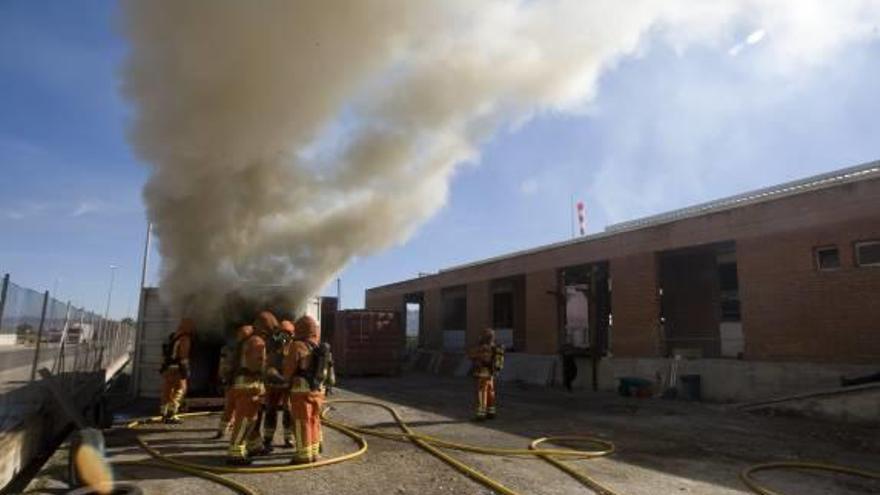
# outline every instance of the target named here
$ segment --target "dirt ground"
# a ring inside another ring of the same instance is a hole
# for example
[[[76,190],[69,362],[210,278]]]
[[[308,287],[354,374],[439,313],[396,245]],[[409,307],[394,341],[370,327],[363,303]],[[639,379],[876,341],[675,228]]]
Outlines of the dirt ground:
[[[618,451],[608,457],[567,462],[620,494],[751,494],[738,478],[738,472],[748,465],[769,461],[810,460],[837,463],[880,472],[880,433],[875,429],[815,422],[799,418],[770,417],[730,411],[720,406],[649,399],[633,399],[582,391],[571,392],[505,383],[501,385],[499,417],[490,422],[472,423],[471,381],[410,374],[400,378],[348,379],[332,398],[377,400],[395,406],[410,426],[420,432],[460,442],[491,446],[525,448],[533,438],[551,435],[592,434],[614,442]],[[356,495],[379,494],[488,494],[493,493],[414,445],[368,436],[369,450],[363,457],[340,464],[299,472],[230,476],[264,494]],[[522,494],[572,494],[593,492],[547,462],[533,458],[496,457],[451,451],[452,455]],[[177,427],[149,426],[140,433],[164,453],[209,464],[223,463],[225,442],[207,439],[213,434],[217,418],[194,418]],[[756,476],[777,491],[790,495],[880,493],[880,482],[823,473],[793,472],[766,472]],[[227,493],[226,488],[191,476],[143,466],[117,466],[116,479],[138,484],[146,494],[180,494]],[[379,408],[341,404],[331,412],[334,418],[351,424],[397,430],[388,414]],[[61,448],[29,486],[27,493],[66,493],[63,477],[66,455]],[[119,428],[107,433],[108,452],[114,462],[147,458],[135,442],[132,431]],[[328,428],[325,456],[334,456],[355,450],[354,441]],[[290,452],[282,449],[259,463],[285,463]],[[133,406],[127,413],[136,415],[138,408]]]

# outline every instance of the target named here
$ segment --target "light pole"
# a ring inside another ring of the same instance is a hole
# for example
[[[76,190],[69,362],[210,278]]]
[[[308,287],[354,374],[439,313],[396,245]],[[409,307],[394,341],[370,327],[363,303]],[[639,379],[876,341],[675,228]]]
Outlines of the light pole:
[[[133,376],[132,381],[134,385],[130,389],[132,397],[136,397],[140,390],[140,372],[141,368],[140,363],[142,348],[141,343],[144,327],[145,297],[145,290],[147,269],[149,260],[152,226],[152,223],[148,222],[146,231],[143,254],[140,284],[138,291],[138,309],[134,340],[132,344],[134,347],[134,359]]]

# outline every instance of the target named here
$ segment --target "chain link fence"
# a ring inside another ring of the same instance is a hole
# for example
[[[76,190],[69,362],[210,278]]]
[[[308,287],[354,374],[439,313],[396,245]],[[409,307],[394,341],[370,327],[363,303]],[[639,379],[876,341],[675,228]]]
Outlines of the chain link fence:
[[[97,313],[51,297],[48,291],[41,292],[13,283],[8,274],[2,280],[0,288],[0,431],[38,408],[48,397],[43,387],[39,386],[39,369],[46,368],[52,371],[65,391],[73,396],[87,381],[92,380],[133,351],[135,332],[134,322],[107,319]]]

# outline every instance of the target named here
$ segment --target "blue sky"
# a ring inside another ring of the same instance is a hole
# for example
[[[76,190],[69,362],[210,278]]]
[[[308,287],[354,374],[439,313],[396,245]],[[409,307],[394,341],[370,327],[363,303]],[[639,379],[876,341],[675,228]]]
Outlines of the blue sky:
[[[736,43],[674,47],[660,40],[648,40],[637,56],[623,59],[600,79],[597,97],[581,115],[544,114],[520,127],[501,131],[484,147],[480,163],[461,167],[452,182],[448,204],[404,244],[372,257],[354,260],[342,274],[344,306],[361,306],[364,289],[464,262],[569,238],[571,195],[586,201],[589,233],[603,230],[604,225],[880,158],[880,42],[876,39],[851,43],[843,50],[808,66],[777,67],[764,55],[774,36],[770,31],[763,40],[732,50]],[[49,290],[57,283],[59,296],[98,310],[104,306],[112,263],[119,266],[111,313],[118,316],[135,311],[145,219],[140,193],[148,171],[135,159],[125,138],[131,110],[118,92],[120,67],[127,46],[114,27],[114,3],[80,1],[75,8],[64,2],[14,1],[0,3],[0,272],[8,272],[18,284]],[[157,281],[158,260],[154,255],[149,281]]]

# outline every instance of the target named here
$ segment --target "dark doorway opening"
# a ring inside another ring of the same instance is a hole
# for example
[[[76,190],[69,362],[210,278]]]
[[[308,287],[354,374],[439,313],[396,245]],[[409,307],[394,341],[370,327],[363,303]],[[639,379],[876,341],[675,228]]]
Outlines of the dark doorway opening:
[[[525,300],[524,296],[525,276],[516,276],[490,281],[491,326],[495,331],[497,343],[507,349],[516,351],[525,349]]]
[[[441,309],[442,337],[443,339],[442,346],[444,350],[455,351],[462,351],[465,347],[465,338],[467,326],[467,297],[466,286],[458,286],[442,289],[441,294]]]
[[[611,280],[608,263],[603,261],[563,268],[560,272],[560,331],[561,353],[565,362],[575,356],[590,357],[592,369],[592,388],[598,390],[598,364],[600,359],[609,353],[611,340]]]
[[[743,341],[735,244],[731,241],[659,253],[660,327],[663,353],[668,356],[680,355],[684,357],[740,357],[743,350]]]

